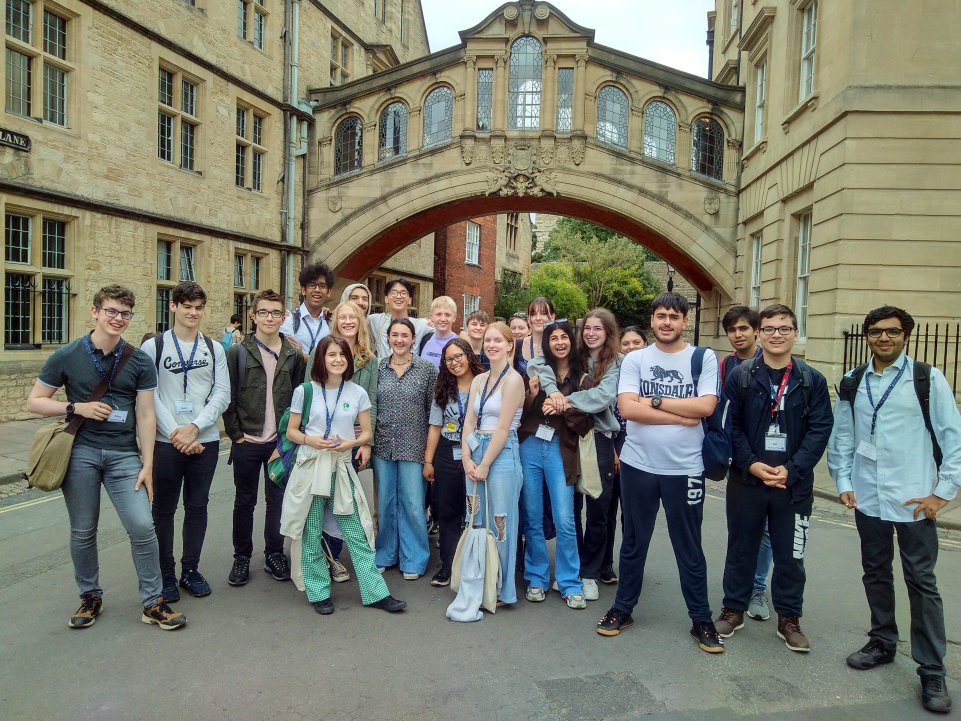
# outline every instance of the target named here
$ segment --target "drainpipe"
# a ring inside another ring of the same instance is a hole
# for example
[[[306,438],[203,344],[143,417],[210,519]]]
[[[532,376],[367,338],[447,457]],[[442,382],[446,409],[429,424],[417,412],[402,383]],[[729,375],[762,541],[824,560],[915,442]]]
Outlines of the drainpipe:
[[[290,112],[286,130],[287,148],[287,166],[285,172],[286,198],[286,243],[293,245],[295,229],[295,189],[297,146],[297,116]],[[290,50],[289,57],[289,81],[290,85],[288,96],[291,105],[296,105],[299,99],[298,92],[299,18],[300,4],[299,0],[291,0],[291,21],[289,33]],[[286,267],[286,285],[284,292],[289,304],[294,305],[293,280],[293,254],[288,251]]]

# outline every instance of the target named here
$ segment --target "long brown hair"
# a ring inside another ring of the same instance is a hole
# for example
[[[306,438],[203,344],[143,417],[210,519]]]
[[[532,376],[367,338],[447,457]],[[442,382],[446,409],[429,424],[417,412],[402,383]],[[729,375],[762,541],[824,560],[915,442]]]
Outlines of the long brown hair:
[[[595,386],[599,384],[612,363],[616,363],[620,352],[619,341],[620,337],[618,331],[616,320],[611,312],[605,308],[600,307],[591,310],[582,318],[579,343],[582,356],[586,359],[590,357],[590,351],[584,339],[584,324],[588,319],[596,318],[602,322],[606,336],[606,340],[594,362],[593,378]]]
[[[449,403],[457,401],[458,385],[457,379],[449,369],[446,360],[446,351],[453,344],[465,353],[465,359],[472,377],[476,377],[486,371],[468,341],[457,337],[447,343],[442,352],[439,372],[435,383],[434,400],[440,408],[445,409]]]

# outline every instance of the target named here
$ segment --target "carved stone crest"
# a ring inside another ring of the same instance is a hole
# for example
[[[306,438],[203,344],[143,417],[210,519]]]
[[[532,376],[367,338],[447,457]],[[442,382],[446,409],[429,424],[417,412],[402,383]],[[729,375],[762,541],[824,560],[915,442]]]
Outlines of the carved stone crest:
[[[582,136],[576,136],[572,137],[571,155],[575,165],[580,165],[584,160],[586,148],[586,138]]]
[[[720,207],[720,199],[717,197],[704,197],[704,211],[710,215],[714,215],[719,211]]]
[[[473,162],[474,158],[475,139],[470,137],[461,139],[461,147],[462,159],[465,164],[469,165]]]
[[[338,196],[328,196],[327,201],[328,207],[331,212],[335,213],[340,211],[342,207],[342,198]]]
[[[487,177],[488,187],[485,195],[497,194],[503,196],[517,195],[539,197],[549,193],[557,196],[557,179],[554,171],[541,168],[538,163],[536,148],[530,143],[518,143],[511,145],[508,164],[503,168],[490,170]]]
[[[534,16],[539,20],[546,20],[550,14],[550,10],[549,6],[545,3],[540,3],[535,6],[534,12]]]

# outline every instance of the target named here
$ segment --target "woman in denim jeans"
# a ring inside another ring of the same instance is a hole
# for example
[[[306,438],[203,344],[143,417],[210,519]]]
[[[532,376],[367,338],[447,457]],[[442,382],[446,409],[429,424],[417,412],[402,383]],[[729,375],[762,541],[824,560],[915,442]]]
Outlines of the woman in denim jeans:
[[[488,326],[484,335],[484,350],[491,363],[490,371],[476,377],[472,383],[462,437],[462,457],[468,485],[468,513],[475,508],[474,525],[485,526],[487,505],[493,518],[492,528],[496,537],[501,572],[497,591],[498,605],[516,603],[514,569],[518,532],[518,503],[523,481],[517,432],[523,408],[524,381],[512,367],[514,339],[509,327],[501,321]],[[476,497],[473,491],[475,480],[478,484]]]

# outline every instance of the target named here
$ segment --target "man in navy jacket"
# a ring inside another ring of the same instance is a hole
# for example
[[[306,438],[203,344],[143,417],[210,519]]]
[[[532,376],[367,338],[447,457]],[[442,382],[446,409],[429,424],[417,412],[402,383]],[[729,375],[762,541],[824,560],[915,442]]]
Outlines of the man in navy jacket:
[[[803,559],[813,501],[813,470],[825,451],[834,423],[827,384],[824,376],[790,354],[798,336],[796,316],[784,305],[770,305],[760,313],[759,332],[763,356],[741,364],[726,380],[724,392],[730,403],[733,432],[733,459],[727,488],[728,546],[723,582],[724,600],[716,626],[721,637],[729,637],[743,626],[744,613],[750,601],[757,556],[765,523],[769,524],[774,563],[771,586],[773,606],[778,614],[778,635],[792,651],[809,652],[810,645],[800,628],[805,578]]]

